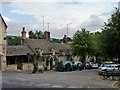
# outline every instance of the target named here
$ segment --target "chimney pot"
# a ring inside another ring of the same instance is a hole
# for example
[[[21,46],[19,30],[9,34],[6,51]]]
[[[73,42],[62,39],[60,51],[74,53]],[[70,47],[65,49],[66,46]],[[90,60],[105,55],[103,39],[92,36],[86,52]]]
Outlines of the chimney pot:
[[[65,35],[64,34],[63,43],[67,44],[68,40],[67,41],[67,36]]]
[[[45,30],[44,35],[45,40],[50,40],[50,32],[46,31]]]

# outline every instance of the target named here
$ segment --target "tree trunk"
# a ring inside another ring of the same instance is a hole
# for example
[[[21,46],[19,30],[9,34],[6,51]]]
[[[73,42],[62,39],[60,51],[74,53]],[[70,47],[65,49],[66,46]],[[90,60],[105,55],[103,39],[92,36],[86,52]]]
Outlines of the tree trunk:
[[[82,63],[85,63],[86,59],[85,61],[85,55],[83,55],[82,57],[82,61],[81,59]]]

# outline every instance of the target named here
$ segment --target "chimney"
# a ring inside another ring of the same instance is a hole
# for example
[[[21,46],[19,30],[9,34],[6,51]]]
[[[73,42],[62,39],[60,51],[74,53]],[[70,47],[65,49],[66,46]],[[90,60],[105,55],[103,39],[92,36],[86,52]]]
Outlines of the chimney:
[[[45,40],[50,40],[50,32],[46,31],[45,30],[44,35]]]
[[[23,27],[23,31],[21,32],[22,36],[22,39],[25,40],[26,38],[26,34],[25,27]]]
[[[23,31],[21,32],[22,36],[22,39],[21,44],[24,44],[26,39],[26,34],[25,27],[23,27]]]
[[[68,42],[66,34],[65,36],[64,34],[63,43],[67,44]]]

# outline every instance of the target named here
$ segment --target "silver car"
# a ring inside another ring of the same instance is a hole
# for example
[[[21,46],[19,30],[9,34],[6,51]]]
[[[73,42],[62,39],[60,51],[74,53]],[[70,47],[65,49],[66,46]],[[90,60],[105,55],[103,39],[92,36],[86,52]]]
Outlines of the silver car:
[[[105,70],[107,70],[109,72],[113,72],[114,70],[114,73],[120,73],[120,68],[117,67],[120,66],[120,64],[101,64],[101,65],[98,69],[98,74],[100,74]]]

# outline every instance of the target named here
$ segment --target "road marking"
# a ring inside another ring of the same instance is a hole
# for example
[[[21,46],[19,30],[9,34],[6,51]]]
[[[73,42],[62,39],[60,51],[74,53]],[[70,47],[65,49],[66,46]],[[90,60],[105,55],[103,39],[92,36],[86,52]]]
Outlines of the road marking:
[[[86,87],[89,88],[96,88],[98,87],[88,86]]]
[[[30,82],[30,85],[32,85],[36,83]]]
[[[56,85],[52,85],[52,87],[57,88],[62,88],[64,86],[60,85],[54,84]]]
[[[83,88],[83,86],[76,86],[71,85],[71,86],[67,88]]]
[[[34,86],[48,86],[52,84],[50,84],[37,84]]]
[[[26,81],[29,79],[21,78],[16,78],[17,80]]]
[[[119,83],[117,82],[119,81],[114,81],[113,83],[108,86],[115,87],[115,84]]]
[[[15,82],[5,82],[8,84],[18,84]]]

